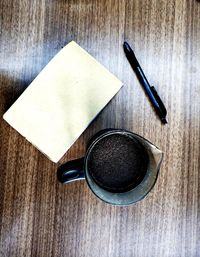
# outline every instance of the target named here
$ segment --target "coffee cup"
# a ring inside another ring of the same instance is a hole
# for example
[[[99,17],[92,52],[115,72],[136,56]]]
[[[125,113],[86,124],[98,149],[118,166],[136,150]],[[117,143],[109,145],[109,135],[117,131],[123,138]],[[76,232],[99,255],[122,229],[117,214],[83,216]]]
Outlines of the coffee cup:
[[[130,131],[119,129],[107,129],[99,132],[91,138],[87,146],[85,157],[67,162],[59,167],[57,173],[58,180],[62,183],[66,184],[73,181],[84,179],[93,193],[104,202],[115,205],[127,205],[135,203],[145,197],[153,187],[156,182],[162,160],[164,154],[157,147],[144,138]]]

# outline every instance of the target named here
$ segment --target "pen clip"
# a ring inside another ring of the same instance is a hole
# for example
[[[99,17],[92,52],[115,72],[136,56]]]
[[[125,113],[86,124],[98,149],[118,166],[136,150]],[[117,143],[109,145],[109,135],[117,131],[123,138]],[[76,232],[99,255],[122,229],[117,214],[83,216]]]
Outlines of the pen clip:
[[[167,112],[167,111],[161,99],[157,93],[156,89],[152,86],[150,86],[151,91],[158,104],[159,105],[161,110],[162,110],[163,115],[166,116]]]

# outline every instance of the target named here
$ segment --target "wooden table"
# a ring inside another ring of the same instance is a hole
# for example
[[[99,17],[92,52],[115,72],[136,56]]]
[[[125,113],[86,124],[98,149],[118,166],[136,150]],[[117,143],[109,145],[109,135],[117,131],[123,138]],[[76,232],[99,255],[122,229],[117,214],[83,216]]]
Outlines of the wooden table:
[[[166,1],[156,0],[77,0],[0,0],[0,26],[1,30],[0,45],[0,176],[0,257],[34,256],[39,257],[49,256],[86,257],[177,257],[181,256],[190,257],[200,256],[200,48],[200,2],[193,0],[170,0]],[[56,177],[57,167],[6,123],[2,118],[3,114],[20,95],[41,70],[60,49],[71,40],[75,40],[101,63],[124,82],[124,87],[76,142],[60,161],[60,163],[83,156],[87,142],[92,135],[101,129],[110,127],[123,128],[133,131],[145,137],[157,145],[165,154],[158,180],[154,188],[144,200],[134,205],[126,207],[118,207],[105,204],[93,195],[84,181],[70,184],[65,186],[58,183]],[[136,77],[132,71],[123,53],[122,44],[125,39],[132,45],[151,84],[155,86],[167,107],[169,124],[163,126],[155,114]]]

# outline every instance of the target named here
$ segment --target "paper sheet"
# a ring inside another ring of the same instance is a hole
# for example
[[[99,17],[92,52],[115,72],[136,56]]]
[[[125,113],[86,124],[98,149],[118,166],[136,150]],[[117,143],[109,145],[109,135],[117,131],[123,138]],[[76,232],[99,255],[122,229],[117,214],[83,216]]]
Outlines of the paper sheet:
[[[58,162],[59,160],[82,133],[96,116],[118,91],[123,83],[119,80],[100,64],[76,43],[72,41],[59,52],[47,65],[18,99],[4,115],[3,118],[14,128],[29,141],[33,144],[53,161]]]

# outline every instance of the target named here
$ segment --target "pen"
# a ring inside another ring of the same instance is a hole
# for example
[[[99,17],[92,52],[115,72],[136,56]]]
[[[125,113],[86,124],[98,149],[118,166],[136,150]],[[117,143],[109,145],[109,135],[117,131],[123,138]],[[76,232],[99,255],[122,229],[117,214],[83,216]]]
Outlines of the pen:
[[[136,74],[138,79],[142,85],[148,96],[156,112],[160,118],[162,123],[165,124],[167,123],[166,117],[167,113],[166,109],[162,101],[154,87],[150,85],[139,63],[135,56],[134,52],[133,51],[127,42],[124,42],[123,46],[125,54],[131,66]]]

